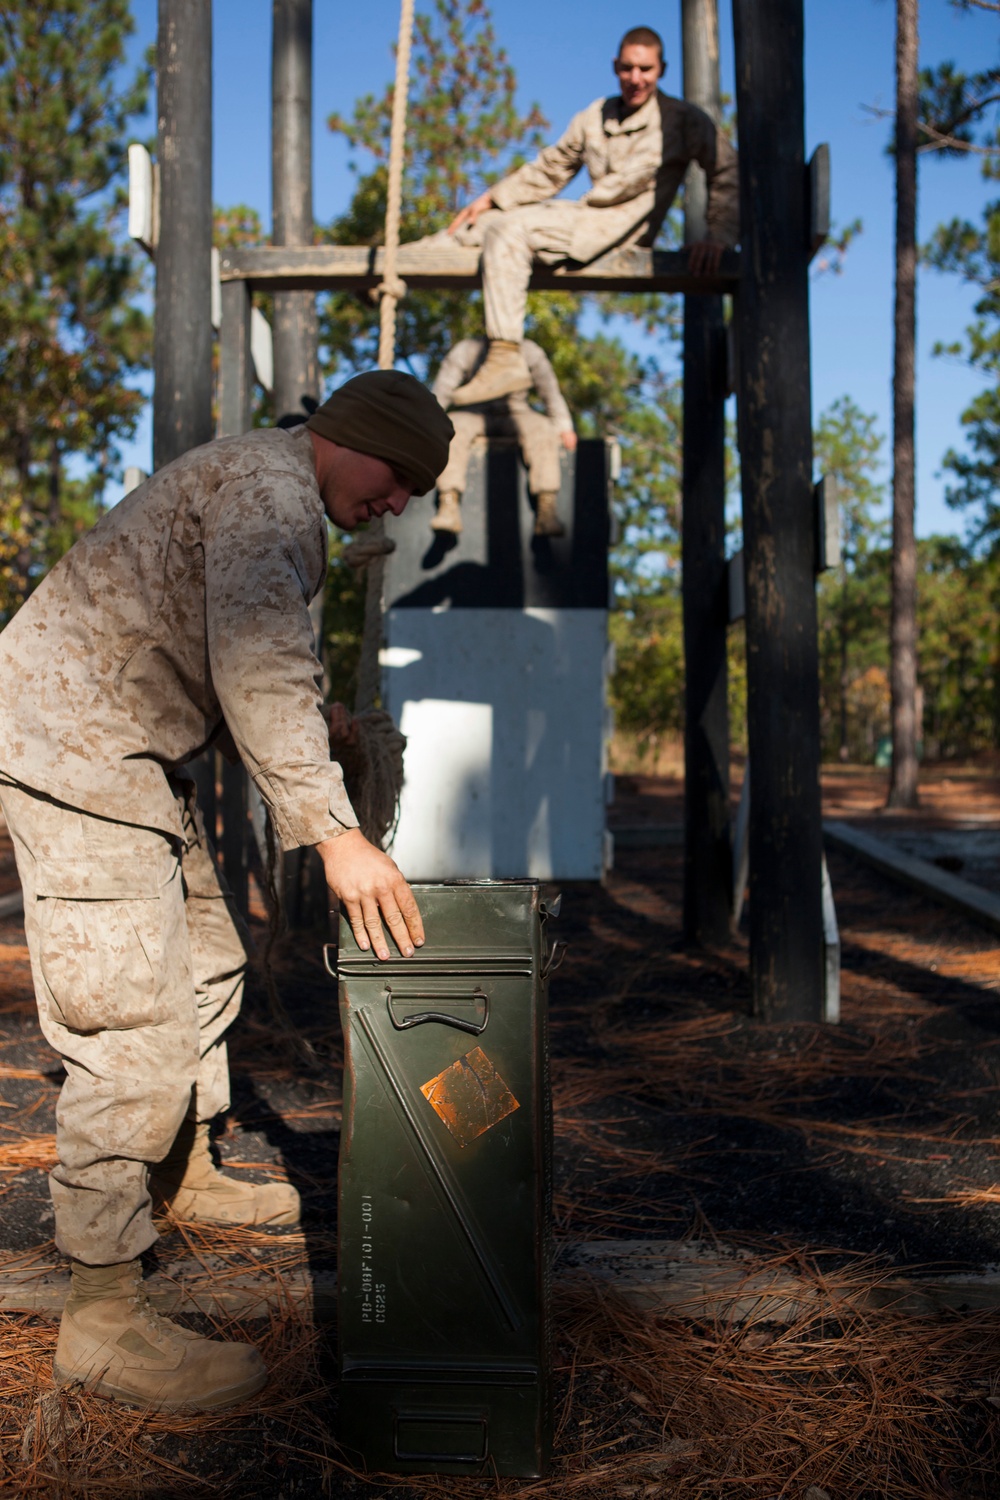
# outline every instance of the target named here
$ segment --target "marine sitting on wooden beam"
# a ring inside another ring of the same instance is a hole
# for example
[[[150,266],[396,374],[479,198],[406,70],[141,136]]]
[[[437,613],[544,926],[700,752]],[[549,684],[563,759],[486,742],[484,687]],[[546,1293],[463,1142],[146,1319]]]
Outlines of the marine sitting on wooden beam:
[[[50,1176],[58,1249],[72,1260],[72,1281],[55,1354],[55,1379],[135,1404],[171,1410],[209,1410],[234,1404],[262,1388],[268,1372],[250,1344],[204,1339],[156,1314],[144,1295],[139,1257],[157,1241],[152,1207],[171,1205],[182,1218],[216,1224],[292,1225],[299,1220],[298,1194],[290,1185],[239,1182],[217,1171],[210,1152],[209,1123],[230,1104],[225,1033],[240,1008],[246,953],[182,766],[210,743],[244,762],[266,805],[282,848],[316,847],[332,894],[343,902],[360,946],[389,958],[382,920],[405,957],[424,939],[413,894],[393,860],[363,837],[330,748],[308,606],[325,582],[328,519],[345,531],[406,506],[412,494],[428,492],[446,461],[453,426],[429,391],[406,373],[379,370],[350,379],[296,431],[258,430],[193,449],[135,489],[71,549],[0,635],[0,802],[13,839],[24,896],[25,928],[42,1031],[66,1067],[57,1113],[57,1165]]]
[[[473,407],[456,410],[452,419],[455,431],[450,448],[448,465],[438,480],[438,509],[430,524],[434,530],[460,534],[462,527],[460,504],[465,488],[471,445],[479,437],[517,437],[528,472],[529,491],[536,501],[535,536],[563,536],[565,529],[558,515],[557,504],[561,480],[559,447],[574,452],[577,441],[573,421],[550,361],[538,344],[526,338],[521,347],[533,384],[546,407],[544,414],[531,408],[524,391]],[[455,391],[481,368],[489,349],[486,339],[464,339],[454,346],[442,362],[432,392],[446,411],[452,405]]]
[[[613,64],[622,94],[597,100],[573,118],[561,139],[467,205],[432,242],[449,235],[462,245],[480,247],[486,329],[490,345],[484,365],[453,396],[454,407],[478,404],[529,389],[533,381],[522,352],[527,290],[533,261],[588,263],[615,247],[653,244],[691,161],[703,166],[708,182],[707,237],[689,246],[689,266],[696,275],[717,271],[722,250],[738,240],[738,179],[736,154],[708,115],[694,105],[662,93],[657,86],[665,71],[662,38],[649,27],[635,27],[624,34]],[[551,201],[586,165],[593,185],[579,200]]]

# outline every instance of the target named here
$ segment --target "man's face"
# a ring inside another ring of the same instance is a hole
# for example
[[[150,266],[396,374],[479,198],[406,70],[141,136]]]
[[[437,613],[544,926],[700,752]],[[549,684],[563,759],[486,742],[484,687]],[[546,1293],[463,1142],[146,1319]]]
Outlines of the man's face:
[[[613,64],[626,109],[632,111],[641,107],[653,94],[664,71],[664,65],[658,49],[654,46],[633,43],[625,46]]]
[[[394,515],[401,514],[413,493],[412,484],[381,459],[334,443],[311,432],[316,458],[317,479],[327,515],[339,529],[351,532],[364,523],[390,512]]]

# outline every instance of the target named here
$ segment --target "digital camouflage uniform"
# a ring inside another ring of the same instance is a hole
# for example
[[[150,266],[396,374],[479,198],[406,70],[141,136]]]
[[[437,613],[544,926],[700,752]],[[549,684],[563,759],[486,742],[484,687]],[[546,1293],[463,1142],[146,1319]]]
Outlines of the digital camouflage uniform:
[[[565,260],[586,263],[617,246],[652,244],[692,160],[703,166],[708,182],[708,238],[732,247],[738,239],[738,179],[736,153],[706,113],[695,106],[658,91],[633,114],[625,114],[620,95],[597,100],[574,117],[561,139],[490,189],[496,208],[481,214],[474,225],[463,225],[453,237],[458,244],[481,247],[486,330],[489,338],[517,343],[523,336],[527,288],[534,259],[550,264]],[[579,200],[553,200],[584,166],[593,184]]]
[[[481,437],[517,437],[527,469],[531,494],[559,491],[561,483],[560,460],[560,435],[573,430],[573,422],[554,371],[544,351],[533,340],[524,340],[523,353],[535,387],[547,410],[545,415],[530,407],[526,395],[517,394],[476,406],[460,408],[451,413],[455,431],[450,447],[447,467],[438,478],[437,490],[464,492],[469,457],[473,443]],[[432,390],[443,409],[448,410],[454,392],[480,368],[488,348],[486,339],[464,339],[453,347],[443,361]]]
[[[267,805],[283,849],[315,844],[357,825],[337,763],[331,763],[308,606],[326,577],[326,523],[307,430],[262,430],[193,449],[132,492],[67,553],[0,635],[0,800],[14,841],[25,898],[25,923],[42,1028],[67,1068],[57,1114],[58,1165],[51,1177],[59,1249],[95,1266],[131,1260],[154,1242],[146,1168],[166,1156],[184,1116],[208,1120],[229,1102],[224,1033],[240,1006],[245,954],[179,769],[210,741],[238,752]]]

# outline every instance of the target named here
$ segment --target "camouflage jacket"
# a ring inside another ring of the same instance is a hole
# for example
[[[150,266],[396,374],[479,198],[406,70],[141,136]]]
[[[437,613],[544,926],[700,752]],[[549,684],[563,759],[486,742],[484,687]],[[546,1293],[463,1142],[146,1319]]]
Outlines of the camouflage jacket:
[[[166,777],[227,729],[271,813],[284,849],[317,843],[357,824],[338,765],[331,761],[308,605],[324,584],[327,555],[326,519],[315,475],[308,431],[263,430],[216,441],[186,453],[133,491],[69,551],[0,634],[0,773],[87,812],[180,835],[177,806]]]
[[[503,211],[553,198],[586,166],[593,184],[574,207],[601,212],[576,213],[570,258],[583,264],[619,244],[652,244],[692,160],[706,172],[708,189],[707,236],[724,245],[735,246],[739,234],[737,154],[707,114],[693,105],[658,91],[633,114],[623,114],[621,96],[598,99],[574,117],[561,139],[490,189],[493,201]]]

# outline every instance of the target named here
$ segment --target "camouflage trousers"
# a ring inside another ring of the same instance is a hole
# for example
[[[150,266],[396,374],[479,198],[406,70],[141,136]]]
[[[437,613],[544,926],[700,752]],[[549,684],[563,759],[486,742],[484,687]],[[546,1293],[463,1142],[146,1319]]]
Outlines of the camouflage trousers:
[[[529,475],[529,490],[534,494],[559,491],[561,482],[559,434],[550,418],[531,408],[525,397],[510,396],[504,401],[492,402],[480,407],[454,409],[449,414],[456,430],[450,444],[447,467],[436,482],[439,493],[450,490],[464,492],[469,458],[473,443],[481,437],[517,437]]]
[[[574,234],[583,214],[600,214],[603,210],[589,210],[571,201],[557,199],[506,211],[490,210],[482,214],[474,225],[464,225],[454,236],[455,243],[482,248],[481,261],[485,325],[488,338],[519,342],[523,339],[527,293],[533,263],[536,259],[552,264],[568,258]]]
[[[25,927],[41,1029],[67,1071],[57,1106],[57,1165],[50,1176],[58,1249],[92,1266],[132,1260],[156,1241],[148,1183],[148,1167],[165,1158],[186,1115],[205,1122],[229,1106],[229,1079],[225,1032],[240,1009],[246,952],[219,881],[189,784],[180,784],[184,838],[92,816],[23,787],[0,781],[0,801],[13,841],[24,895]]]

